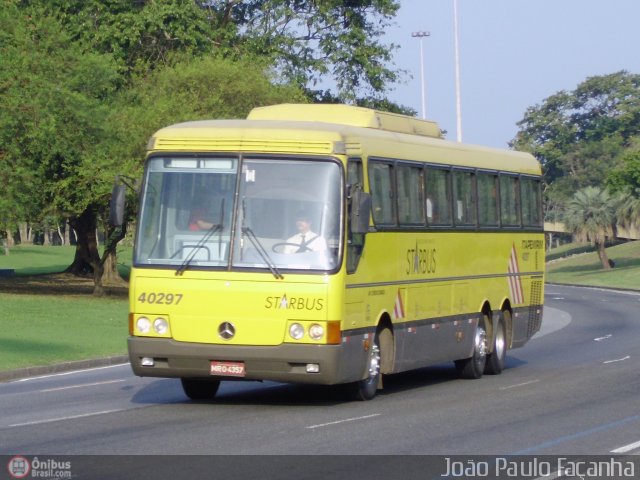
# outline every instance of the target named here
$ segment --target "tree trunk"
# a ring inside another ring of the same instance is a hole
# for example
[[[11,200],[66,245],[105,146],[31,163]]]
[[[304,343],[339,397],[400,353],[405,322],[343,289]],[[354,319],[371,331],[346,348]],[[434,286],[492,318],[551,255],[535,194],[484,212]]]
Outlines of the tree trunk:
[[[96,296],[101,297],[105,295],[104,285],[103,284],[102,277],[104,269],[103,263],[100,260],[95,266],[93,278],[94,278],[94,286],[93,295]]]
[[[612,267],[607,255],[606,251],[605,242],[603,241],[597,243],[598,253],[599,258],[601,262],[603,269],[611,269]]]
[[[21,245],[32,245],[31,230],[27,222],[19,222],[18,226],[20,241]]]
[[[66,245],[71,245],[70,238],[70,232],[72,229],[69,222],[69,219],[65,219],[64,224],[64,237],[63,244]]]
[[[97,246],[97,240],[95,234],[97,221],[95,212],[91,207],[87,207],[83,213],[78,217],[70,218],[69,225],[74,229],[76,236],[76,247],[75,256],[72,264],[65,270],[77,276],[88,276],[94,273],[97,267],[100,263],[100,257]]]
[[[12,248],[15,246],[14,233],[8,229],[6,231],[6,236],[7,246],[8,248]]]
[[[102,280],[103,284],[108,285],[121,285],[125,283],[120,275],[118,271],[117,264],[117,256],[115,251],[105,251],[103,255],[103,267]]]
[[[63,233],[61,232],[60,225],[58,225],[57,228],[57,233],[61,243],[61,246],[65,246],[65,239]]]
[[[99,296],[104,295],[104,285],[126,285],[126,282],[121,278],[117,269],[117,244],[125,237],[126,231],[126,224],[121,227],[113,228],[107,226],[104,242],[104,250],[99,267],[96,272],[94,278],[95,284],[94,291],[94,295]],[[105,226],[109,223],[105,221]]]
[[[125,227],[107,230],[104,253],[102,258],[100,258],[97,239],[97,217],[96,210],[91,205],[78,217],[69,219],[69,225],[74,230],[76,238],[76,249],[74,261],[66,271],[79,276],[91,276],[94,281],[94,296],[103,296],[105,292],[104,284],[125,284],[117,273],[116,245],[125,235],[126,231]]]

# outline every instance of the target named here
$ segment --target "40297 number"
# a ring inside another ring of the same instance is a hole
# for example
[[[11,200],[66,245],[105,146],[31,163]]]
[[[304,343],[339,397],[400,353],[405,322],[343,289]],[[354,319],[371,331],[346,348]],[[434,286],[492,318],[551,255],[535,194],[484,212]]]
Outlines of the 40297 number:
[[[183,297],[183,294],[179,294],[158,292],[143,292],[137,297],[138,302],[143,303],[162,305],[178,305],[181,301]]]

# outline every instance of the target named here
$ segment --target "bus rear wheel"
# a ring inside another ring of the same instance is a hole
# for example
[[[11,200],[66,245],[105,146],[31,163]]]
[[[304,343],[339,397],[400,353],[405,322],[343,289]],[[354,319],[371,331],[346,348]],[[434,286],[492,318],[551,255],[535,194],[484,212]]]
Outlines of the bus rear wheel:
[[[359,381],[354,384],[355,390],[355,395],[356,399],[364,401],[370,400],[374,398],[376,394],[380,380],[381,372],[381,352],[378,332],[376,333],[373,341],[370,347],[367,363],[367,377]]]
[[[484,319],[481,319],[476,328],[474,335],[474,345],[472,357],[455,361],[456,367],[461,378],[470,379],[477,379],[482,377],[485,369],[487,358],[487,338]]]
[[[492,352],[488,355],[484,372],[488,374],[496,375],[501,373],[505,367],[507,348],[507,343],[506,328],[504,318],[504,314],[502,314],[496,326],[496,330],[495,335]]]
[[[190,399],[198,401],[203,400],[209,400],[214,398],[219,388],[220,384],[220,380],[191,378],[181,378],[181,381],[184,392]]]

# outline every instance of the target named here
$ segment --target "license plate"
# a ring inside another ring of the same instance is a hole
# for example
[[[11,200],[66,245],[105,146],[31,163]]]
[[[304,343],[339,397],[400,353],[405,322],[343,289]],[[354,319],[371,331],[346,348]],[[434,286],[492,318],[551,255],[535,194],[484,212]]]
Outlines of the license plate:
[[[244,377],[246,372],[245,371],[245,366],[244,362],[215,361],[211,361],[210,368],[210,374],[218,376]]]

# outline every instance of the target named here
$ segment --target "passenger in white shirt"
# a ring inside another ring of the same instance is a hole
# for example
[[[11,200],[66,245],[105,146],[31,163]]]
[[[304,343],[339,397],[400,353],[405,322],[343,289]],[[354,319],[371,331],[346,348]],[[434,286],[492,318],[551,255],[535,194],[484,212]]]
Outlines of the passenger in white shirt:
[[[308,216],[304,215],[298,215],[296,222],[296,226],[299,232],[286,240],[287,245],[283,249],[283,253],[301,253],[311,251],[318,252],[327,250],[327,241],[320,235],[311,231],[311,222]]]

